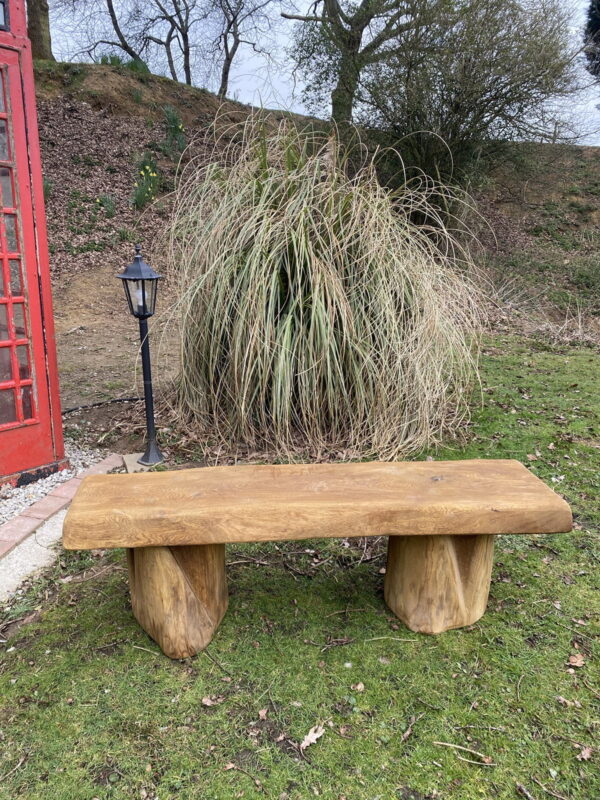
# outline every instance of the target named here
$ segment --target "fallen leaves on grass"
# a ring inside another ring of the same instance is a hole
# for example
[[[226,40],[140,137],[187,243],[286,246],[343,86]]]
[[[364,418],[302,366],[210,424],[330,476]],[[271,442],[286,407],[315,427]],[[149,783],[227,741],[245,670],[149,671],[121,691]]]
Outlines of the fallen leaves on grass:
[[[587,746],[582,748],[575,758],[580,761],[587,761],[591,760],[593,751],[591,747]]]
[[[203,706],[210,707],[222,703],[225,699],[225,697],[221,695],[219,696],[207,696],[202,698],[201,702]]]
[[[569,666],[579,668],[585,666],[585,659],[582,653],[579,653],[569,656],[568,663]]]
[[[317,725],[312,727],[304,738],[300,745],[300,751],[303,752],[307,748],[316,742],[325,732],[325,728],[322,725]]]
[[[582,707],[581,703],[577,700],[569,700],[562,696],[557,696],[557,702],[561,705],[565,707],[573,707],[580,708]]]

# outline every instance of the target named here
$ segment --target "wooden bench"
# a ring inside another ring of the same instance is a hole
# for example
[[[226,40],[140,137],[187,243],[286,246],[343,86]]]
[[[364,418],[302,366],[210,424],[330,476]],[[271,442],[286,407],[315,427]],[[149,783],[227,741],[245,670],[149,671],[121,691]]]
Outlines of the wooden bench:
[[[384,594],[388,606],[412,631],[435,633],[475,623],[484,613],[489,591],[495,535],[570,532],[573,522],[568,504],[516,460],[472,460],[451,462],[407,462],[215,467],[180,471],[89,476],[83,481],[65,519],[63,541],[67,549],[127,548],[133,613],[143,628],[172,659],[190,656],[208,645],[228,606],[224,544],[330,537],[390,536]]]

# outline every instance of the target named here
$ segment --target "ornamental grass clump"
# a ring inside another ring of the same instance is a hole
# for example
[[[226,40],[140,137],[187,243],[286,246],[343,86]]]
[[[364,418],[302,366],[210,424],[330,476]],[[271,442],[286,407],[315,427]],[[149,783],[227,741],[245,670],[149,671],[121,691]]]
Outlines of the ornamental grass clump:
[[[224,155],[208,164],[189,163],[176,190],[174,213],[168,232],[170,269],[177,282],[177,314],[181,336],[181,367],[176,390],[176,408],[185,421],[200,430],[214,432],[230,446],[264,447],[281,453],[299,448],[315,453],[334,448],[353,456],[361,454],[394,459],[437,441],[444,430],[457,426],[464,419],[475,366],[474,334],[477,328],[476,292],[465,275],[466,258],[429,205],[427,191],[406,189],[393,194],[379,185],[372,160],[351,173],[334,139],[300,132],[286,123],[271,131],[254,119]],[[411,221],[418,216],[434,222],[422,227]]]

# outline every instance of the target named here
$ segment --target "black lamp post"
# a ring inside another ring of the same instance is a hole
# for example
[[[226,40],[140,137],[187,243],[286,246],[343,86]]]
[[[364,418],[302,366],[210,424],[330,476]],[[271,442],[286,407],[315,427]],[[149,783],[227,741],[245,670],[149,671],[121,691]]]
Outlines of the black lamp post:
[[[147,319],[154,314],[155,309],[158,281],[161,277],[142,258],[140,245],[135,245],[136,253],[133,262],[126,267],[125,271],[117,276],[122,280],[130,312],[139,320],[147,430],[148,441],[146,451],[137,462],[145,466],[150,466],[163,462],[163,457],[156,442],[150,355]]]

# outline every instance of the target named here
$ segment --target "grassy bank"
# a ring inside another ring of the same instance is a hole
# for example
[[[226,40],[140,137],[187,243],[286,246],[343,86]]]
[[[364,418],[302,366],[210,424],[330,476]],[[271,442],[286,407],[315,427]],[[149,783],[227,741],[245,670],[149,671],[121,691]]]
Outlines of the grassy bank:
[[[131,618],[122,556],[65,555],[55,569],[0,615],[0,620],[30,617],[0,648],[0,798],[84,800],[95,798],[270,798],[348,800],[519,798],[519,783],[535,800],[550,796],[586,800],[600,796],[598,737],[600,677],[594,645],[599,629],[598,585],[600,500],[600,356],[590,349],[548,349],[543,343],[508,337],[489,342],[484,358],[482,404],[474,410],[468,442],[434,454],[436,458],[517,458],[569,499],[577,515],[577,530],[571,535],[499,538],[488,612],[476,626],[432,638],[411,633],[386,610],[382,596],[383,543],[306,542],[229,548],[230,609],[208,652],[186,662],[167,661]],[[301,753],[298,745],[317,724],[325,732]]]

